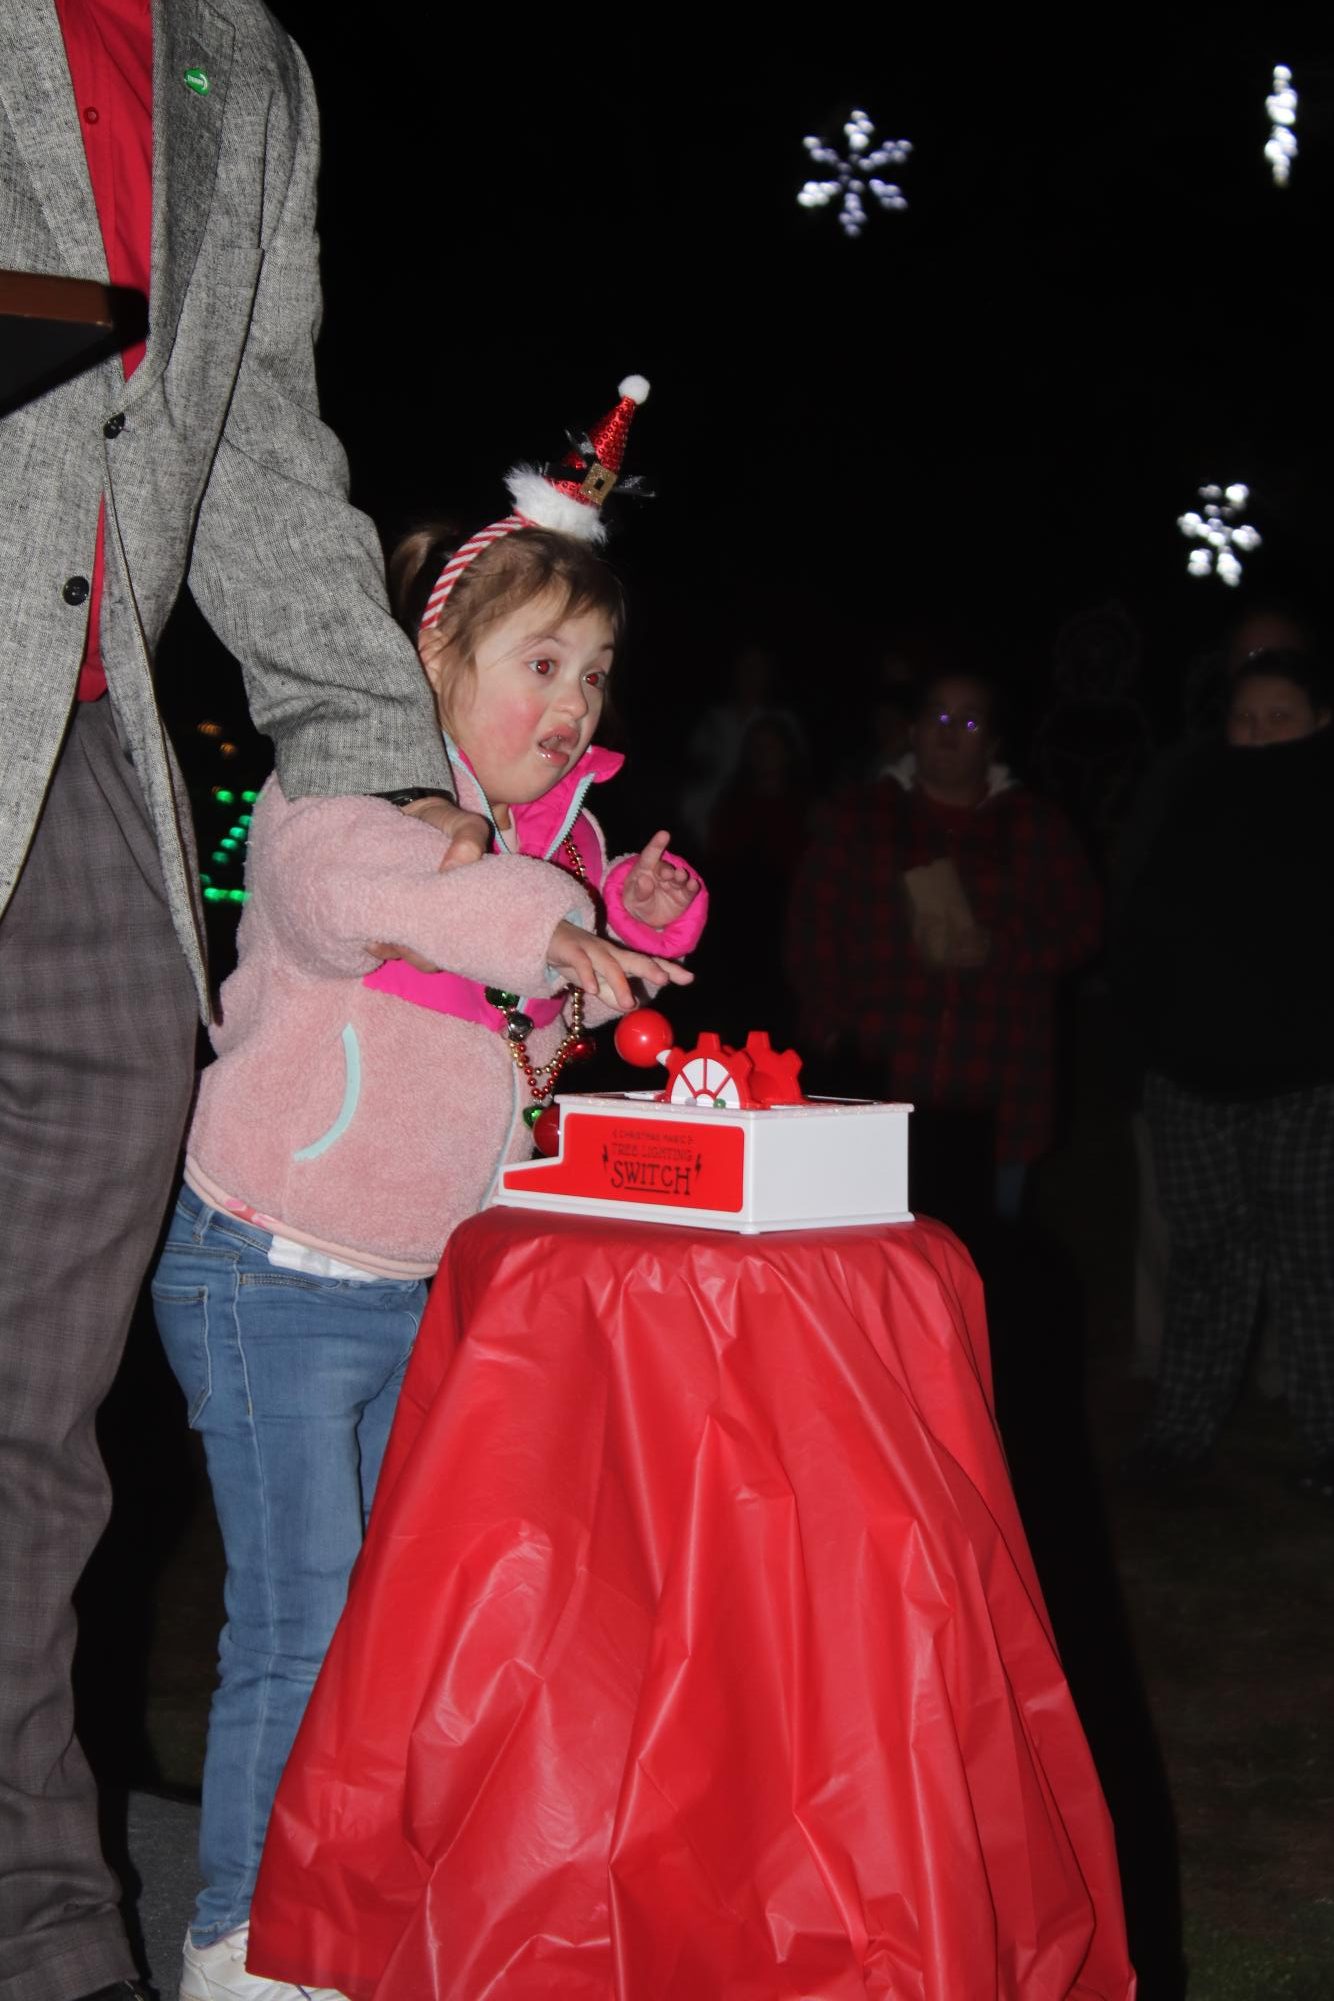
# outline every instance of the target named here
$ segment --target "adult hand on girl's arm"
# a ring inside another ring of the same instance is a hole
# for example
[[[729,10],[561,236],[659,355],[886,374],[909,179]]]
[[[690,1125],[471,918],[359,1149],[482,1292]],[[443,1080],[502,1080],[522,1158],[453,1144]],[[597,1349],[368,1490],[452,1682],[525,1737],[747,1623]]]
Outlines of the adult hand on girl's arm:
[[[624,1014],[639,1004],[628,982],[635,977],[656,985],[691,983],[695,975],[674,961],[627,948],[581,928],[565,919],[555,927],[548,949],[548,964],[587,994],[601,999],[609,1006]]]
[[[406,816],[424,821],[445,837],[449,845],[438,867],[442,873],[479,860],[490,851],[492,829],[484,816],[461,807],[443,796],[415,800],[400,809]],[[400,952],[392,956],[411,956]]]

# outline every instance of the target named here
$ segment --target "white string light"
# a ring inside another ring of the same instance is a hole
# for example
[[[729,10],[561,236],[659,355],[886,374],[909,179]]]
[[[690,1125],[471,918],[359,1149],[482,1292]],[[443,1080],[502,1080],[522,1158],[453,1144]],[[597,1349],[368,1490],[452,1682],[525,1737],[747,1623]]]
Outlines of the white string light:
[[[1192,549],[1188,558],[1188,573],[1196,578],[1216,574],[1225,585],[1235,587],[1241,581],[1242,567],[1238,552],[1249,553],[1260,546],[1262,538],[1254,527],[1236,519],[1249,501],[1249,489],[1243,484],[1233,484],[1223,488],[1211,485],[1198,488],[1199,497],[1204,504],[1202,511],[1191,511],[1178,518],[1178,526],[1184,536],[1200,545]]]
[[[865,111],[853,110],[843,129],[847,144],[846,156],[821,138],[807,136],[802,142],[815,165],[832,171],[835,178],[807,181],[797,195],[798,204],[806,208],[821,208],[841,199],[838,220],[846,236],[860,236],[867,222],[866,197],[870,197],[884,210],[905,210],[908,205],[900,187],[878,178],[883,168],[904,163],[912,152],[911,142],[901,140],[874,145],[875,127]]]
[[[1298,97],[1292,86],[1292,70],[1284,64],[1274,68],[1271,90],[1265,101],[1265,109],[1271,123],[1270,135],[1263,151],[1272,168],[1274,184],[1286,187],[1290,178],[1291,165],[1298,152],[1298,143],[1293,128],[1296,122]]]

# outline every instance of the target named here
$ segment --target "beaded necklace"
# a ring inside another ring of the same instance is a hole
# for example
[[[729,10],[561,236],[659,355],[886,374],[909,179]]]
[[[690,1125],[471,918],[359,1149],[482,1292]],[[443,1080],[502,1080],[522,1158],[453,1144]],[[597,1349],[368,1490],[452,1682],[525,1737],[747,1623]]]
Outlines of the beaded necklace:
[[[570,1027],[549,1063],[540,1069],[534,1067],[525,1045],[534,1023],[519,1007],[520,995],[498,988],[484,988],[485,999],[501,1013],[505,1024],[504,1033],[512,1060],[528,1086],[533,1102],[524,1108],[523,1119],[531,1129],[549,1104],[558,1078],[567,1064],[593,1054],[595,1045],[583,1034],[584,994],[580,988],[566,988],[570,996]],[[567,835],[562,845],[571,871],[582,884],[586,879],[585,866],[572,835]]]

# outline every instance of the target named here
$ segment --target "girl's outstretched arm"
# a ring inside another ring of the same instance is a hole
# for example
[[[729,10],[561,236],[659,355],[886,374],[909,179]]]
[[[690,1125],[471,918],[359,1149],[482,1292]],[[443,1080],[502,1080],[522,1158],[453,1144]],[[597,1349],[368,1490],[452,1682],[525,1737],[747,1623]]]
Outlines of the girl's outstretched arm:
[[[383,942],[465,977],[529,994],[543,993],[560,984],[549,969],[548,948],[559,923],[592,927],[592,901],[578,882],[542,861],[521,857],[491,857],[441,873],[444,844],[438,832],[383,801],[365,797],[285,799],[275,780],[262,793],[251,828],[247,880],[255,901],[246,916],[297,973],[317,977],[364,975],[384,958]]]

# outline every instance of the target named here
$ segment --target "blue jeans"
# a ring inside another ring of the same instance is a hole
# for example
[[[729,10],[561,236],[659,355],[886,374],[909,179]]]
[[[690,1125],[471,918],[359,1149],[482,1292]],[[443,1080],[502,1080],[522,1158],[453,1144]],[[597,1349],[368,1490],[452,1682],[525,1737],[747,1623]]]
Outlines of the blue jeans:
[[[285,1761],[345,1599],[348,1575],[358,1554],[401,1383],[426,1299],[425,1281],[339,1280],[278,1269],[268,1262],[269,1233],[214,1209],[184,1189],[152,1285],[156,1317],[168,1358],[186,1397],[190,1425],[202,1434],[227,1564],[219,1679],[209,1716],[199,1857],[205,1883],[190,1932],[197,1947],[207,1945],[247,1921],[269,1815]]]

